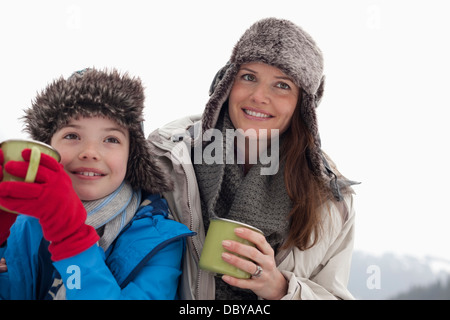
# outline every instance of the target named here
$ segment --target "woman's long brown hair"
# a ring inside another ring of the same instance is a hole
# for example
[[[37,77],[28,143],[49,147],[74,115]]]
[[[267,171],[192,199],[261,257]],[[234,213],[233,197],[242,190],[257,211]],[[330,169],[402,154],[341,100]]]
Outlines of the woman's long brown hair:
[[[299,104],[294,112],[290,127],[285,133],[281,153],[284,157],[285,163],[284,179],[288,195],[292,201],[293,205],[289,215],[290,223],[290,228],[287,240],[282,247],[287,248],[295,246],[301,250],[305,250],[312,247],[317,243],[321,227],[321,218],[319,210],[320,207],[328,197],[319,177],[315,176],[308,165],[307,150],[312,150],[314,147],[314,139],[312,135],[306,128],[300,114],[300,108]]]

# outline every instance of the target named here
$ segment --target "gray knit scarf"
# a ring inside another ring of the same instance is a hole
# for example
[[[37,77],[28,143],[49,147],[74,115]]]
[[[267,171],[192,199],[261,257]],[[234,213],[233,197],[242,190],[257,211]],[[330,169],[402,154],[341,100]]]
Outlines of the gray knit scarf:
[[[284,163],[280,162],[279,171],[274,175],[260,175],[261,163],[254,164],[245,176],[241,164],[223,164],[194,164],[197,179],[201,198],[203,219],[206,231],[211,217],[219,217],[236,220],[253,226],[263,231],[267,240],[276,252],[278,248],[286,237],[289,227],[288,215],[292,207],[292,203],[287,193],[284,181]],[[251,291],[229,286],[220,279],[216,279],[216,299],[254,299],[257,297]],[[221,112],[217,124],[217,129],[221,130],[225,137],[226,129],[234,129],[226,107],[225,111]],[[224,148],[227,139],[223,139],[224,143]],[[225,158],[225,150],[223,153]]]
[[[82,201],[87,213],[86,224],[90,225],[96,229],[100,236],[99,245],[105,252],[113,242],[121,231],[131,220],[134,216],[141,202],[141,191],[134,191],[129,183],[123,182],[116,191],[105,197],[97,200],[89,201]],[[55,279],[50,292],[57,292],[54,296],[54,300],[65,300],[66,296],[65,288],[62,284],[61,279]]]
[[[111,194],[101,199],[90,201],[83,201],[83,204],[87,212],[86,224],[90,225],[102,233],[98,244],[106,251],[122,229],[123,229],[134,216],[141,201],[141,192],[134,191],[129,183],[123,182],[119,188]]]

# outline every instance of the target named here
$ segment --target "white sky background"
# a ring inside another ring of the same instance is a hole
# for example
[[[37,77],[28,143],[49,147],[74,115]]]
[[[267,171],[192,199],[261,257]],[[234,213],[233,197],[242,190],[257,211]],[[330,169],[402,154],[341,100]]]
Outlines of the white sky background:
[[[256,0],[198,1],[194,0],[150,1],[1,1],[0,7],[0,140],[27,136],[22,133],[22,123],[18,120],[39,91],[55,78],[86,67],[114,67],[140,77],[146,87],[146,134],[168,122],[182,116],[202,112],[208,97],[209,85],[217,70],[226,63],[237,40],[250,25],[259,19],[272,16],[292,20],[312,35],[324,53],[327,82],[324,97],[318,111],[323,148],[335,161],[346,176],[363,183],[356,187],[357,226],[355,248],[373,253],[391,252],[418,256],[431,255],[450,259],[450,211],[448,206],[450,174],[448,169],[450,154],[447,142],[450,132],[448,123],[450,59],[448,1],[315,0],[272,1]]]

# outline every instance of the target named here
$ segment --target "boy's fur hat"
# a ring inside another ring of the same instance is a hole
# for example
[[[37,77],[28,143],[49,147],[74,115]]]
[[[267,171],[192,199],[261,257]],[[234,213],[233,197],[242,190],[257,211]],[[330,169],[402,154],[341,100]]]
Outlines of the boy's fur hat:
[[[48,85],[34,100],[31,107],[25,111],[25,131],[29,133],[33,139],[49,144],[54,133],[68,123],[71,118],[84,117],[103,116],[115,121],[120,125],[129,130],[130,140],[129,156],[125,180],[129,182],[134,189],[142,189],[151,193],[163,192],[171,189],[172,185],[160,169],[159,165],[149,151],[150,146],[145,138],[143,130],[144,89],[139,78],[130,78],[126,73],[122,75],[116,70],[106,71],[100,71],[93,68],[89,68],[74,73],[67,79],[60,77]]]

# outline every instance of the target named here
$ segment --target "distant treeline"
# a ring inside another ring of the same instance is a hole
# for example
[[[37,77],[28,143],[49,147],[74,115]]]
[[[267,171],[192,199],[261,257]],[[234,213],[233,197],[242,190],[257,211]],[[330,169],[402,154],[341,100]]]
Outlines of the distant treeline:
[[[442,281],[437,281],[431,285],[425,286],[416,286],[407,291],[400,294],[390,299],[395,300],[450,300],[450,276],[446,280]]]

